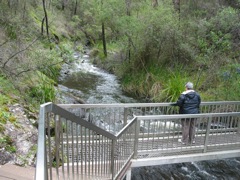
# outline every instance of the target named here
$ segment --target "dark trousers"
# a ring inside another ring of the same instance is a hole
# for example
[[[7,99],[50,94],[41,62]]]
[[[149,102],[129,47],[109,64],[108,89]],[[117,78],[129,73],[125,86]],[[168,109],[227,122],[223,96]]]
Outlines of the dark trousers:
[[[181,119],[182,129],[182,142],[186,143],[188,142],[193,143],[191,142],[195,141],[195,130],[196,118],[187,118],[185,119]]]

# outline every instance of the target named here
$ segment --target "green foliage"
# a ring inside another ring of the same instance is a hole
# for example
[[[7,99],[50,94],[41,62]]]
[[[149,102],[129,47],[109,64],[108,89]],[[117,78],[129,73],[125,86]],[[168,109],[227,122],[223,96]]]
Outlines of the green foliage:
[[[61,43],[59,47],[61,50],[62,58],[67,62],[72,62],[74,61],[73,54],[74,50],[73,52],[73,44],[69,42],[64,42],[66,43]]]
[[[184,77],[198,78],[203,85],[199,86],[206,92],[210,88],[222,87],[217,90],[224,90],[225,83],[234,83],[234,80],[222,81],[220,74],[226,64],[232,64],[239,56],[239,9],[233,7],[238,7],[239,0],[231,1],[190,1],[181,1],[181,11],[175,11],[171,1],[158,1],[160,6],[153,8],[150,1],[133,1],[129,4],[124,1],[115,0],[103,1],[90,0],[81,2],[81,6],[77,7],[76,14],[74,10],[74,4],[68,2],[63,10],[61,1],[53,0],[47,6],[49,18],[50,42],[44,36],[27,51],[16,58],[21,66],[17,70],[36,69],[52,80],[43,80],[41,76],[39,81],[33,84],[28,92],[33,99],[42,102],[54,99],[54,88],[62,62],[73,62],[74,44],[68,42],[68,37],[72,40],[79,40],[84,43],[88,40],[95,46],[96,52],[103,64],[109,67],[108,62],[115,60],[118,64],[116,70],[123,82],[123,89],[143,97],[150,97],[155,100],[161,101],[174,100],[180,91],[177,85],[182,83]],[[25,47],[33,39],[40,36],[41,25],[43,14],[41,1],[26,1],[26,12],[23,11],[24,3],[11,3],[10,8],[6,1],[0,1],[1,16],[0,22],[8,39],[16,39]],[[103,55],[101,27],[104,21],[108,53],[120,52],[121,58],[111,60]],[[10,103],[7,95],[0,95],[0,103],[5,104]],[[53,34],[60,38],[57,44]],[[183,71],[187,73],[182,76],[178,75]],[[183,69],[176,69],[179,64]],[[228,3],[231,7],[225,7]],[[82,47],[76,49],[82,51]],[[229,95],[228,99],[234,97]],[[129,14],[125,11],[129,9]],[[211,92],[207,96],[211,96]]]
[[[189,75],[185,72],[183,71],[181,67],[177,67],[173,69],[165,69],[164,66],[155,66],[153,65],[148,67],[149,68],[144,71],[139,71],[132,74],[126,73],[123,77],[122,82],[123,90],[130,93],[131,92],[135,94],[136,96],[144,98],[150,98],[152,101],[157,102],[172,102],[176,101],[179,96],[184,90],[184,86],[187,81],[193,81],[195,77],[188,78]]]
[[[13,114],[9,112],[9,110],[8,105],[14,102],[15,101],[14,96],[12,97],[11,93],[14,93],[16,96],[18,93],[14,88],[12,85],[12,83],[3,76],[0,76],[0,133],[2,133],[5,129],[5,125],[8,121],[16,125],[16,119],[13,115]]]
[[[219,96],[223,98],[225,100],[239,100],[240,98],[240,65],[238,64],[233,64],[228,66],[221,71],[220,71],[219,75],[222,82],[222,83],[219,88]]]
[[[39,103],[41,104],[47,102],[53,102],[55,98],[55,89],[53,85],[54,84],[52,80],[48,78],[43,74],[42,73],[38,73],[39,81],[37,84],[32,85],[28,91],[28,96],[32,98],[32,102],[34,100]]]
[[[13,140],[8,136],[2,136],[4,137],[0,137],[0,148],[5,148],[5,150],[11,153],[15,153],[16,152],[16,148],[13,144]]]
[[[239,28],[240,25],[239,20],[238,14],[236,10],[232,8],[224,8],[223,10],[219,10],[219,11],[216,16],[212,17],[209,21],[202,21],[200,25],[199,32],[199,36],[197,41],[199,46],[200,52],[204,54],[210,55],[217,52],[220,56],[223,54],[231,54],[233,50],[232,47],[233,47],[232,42],[234,42],[234,36],[236,36],[235,32],[234,31]],[[200,31],[205,30],[205,35]]]
[[[181,72],[177,71],[174,72],[176,73],[170,73],[168,80],[166,81],[164,85],[164,89],[161,92],[162,95],[162,99],[166,102],[175,102],[179,96],[183,91],[184,90],[184,86],[186,83],[186,74],[182,74]]]

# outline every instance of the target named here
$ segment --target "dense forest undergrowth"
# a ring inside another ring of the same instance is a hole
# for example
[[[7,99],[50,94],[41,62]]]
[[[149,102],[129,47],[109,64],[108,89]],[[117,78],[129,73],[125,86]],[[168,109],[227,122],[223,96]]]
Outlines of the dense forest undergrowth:
[[[95,63],[115,74],[120,79],[123,91],[152,102],[174,102],[183,90],[183,85],[188,81],[192,81],[197,91],[201,94],[203,101],[224,101],[240,99],[240,28],[240,0],[214,0],[210,1],[202,0],[150,0],[144,1],[128,0],[124,1],[114,0],[103,1],[91,0],[26,0],[22,1],[8,0],[0,0],[0,136],[0,152],[16,153],[18,150],[13,138],[8,132],[7,128],[10,123],[15,129],[22,129],[18,117],[10,108],[19,104],[30,121],[30,126],[37,127],[39,104],[50,101],[55,102],[56,98],[58,78],[62,63],[70,63],[73,59],[73,51],[83,52],[86,45],[91,49],[91,55]],[[34,154],[37,147],[33,145],[30,152]],[[22,159],[35,156],[27,154]],[[24,161],[20,164],[30,163]]]

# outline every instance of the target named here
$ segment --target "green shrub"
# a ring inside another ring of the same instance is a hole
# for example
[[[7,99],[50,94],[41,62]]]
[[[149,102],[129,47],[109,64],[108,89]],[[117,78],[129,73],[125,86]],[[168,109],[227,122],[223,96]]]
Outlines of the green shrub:
[[[181,72],[173,72],[169,74],[169,76],[168,80],[164,83],[164,87],[162,91],[161,92],[161,98],[163,101],[170,102],[175,102],[184,89],[184,85],[186,82],[186,74],[182,74]]]
[[[29,92],[30,97],[35,98],[38,102],[43,103],[53,101],[55,98],[55,90],[53,86],[54,85],[48,84],[41,84],[37,86],[31,88]]]
[[[15,153],[16,152],[16,148],[13,144],[13,141],[10,136],[2,136],[4,137],[0,137],[0,148],[3,148],[4,147],[6,151],[10,152],[11,153]]]
[[[40,103],[50,102],[54,101],[55,97],[55,94],[54,81],[53,81],[43,74],[39,72],[38,73],[38,78],[39,76],[38,83],[36,83],[29,88],[28,93],[29,97]]]

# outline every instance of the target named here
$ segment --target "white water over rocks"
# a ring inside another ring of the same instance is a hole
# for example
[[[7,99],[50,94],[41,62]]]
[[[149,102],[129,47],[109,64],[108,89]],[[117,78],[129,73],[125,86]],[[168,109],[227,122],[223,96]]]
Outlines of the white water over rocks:
[[[90,61],[88,54],[83,54],[75,53],[73,57],[77,60],[75,62],[65,66],[61,72],[62,76],[60,78],[60,84],[69,88],[70,89],[74,89],[80,91],[82,95],[82,99],[87,103],[95,104],[96,103],[116,103],[137,102],[132,98],[125,96],[121,89],[120,85],[116,76],[105,71],[93,65]]]

